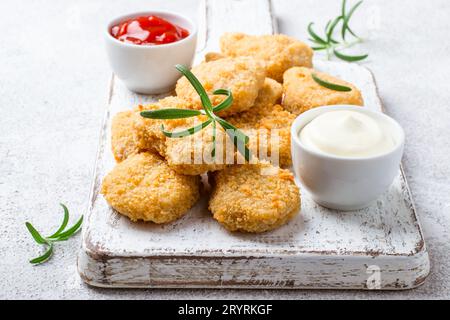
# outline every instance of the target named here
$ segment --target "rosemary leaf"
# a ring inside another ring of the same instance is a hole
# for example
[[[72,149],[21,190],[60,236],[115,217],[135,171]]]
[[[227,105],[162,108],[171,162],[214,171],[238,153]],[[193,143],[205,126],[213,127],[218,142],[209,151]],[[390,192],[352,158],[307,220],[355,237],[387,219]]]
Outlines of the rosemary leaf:
[[[346,61],[351,62],[360,61],[366,59],[368,56],[368,54],[355,56],[346,55],[341,53],[335,49],[334,52],[335,56],[340,59]]]
[[[331,83],[326,81],[319,78],[313,72],[312,77],[315,82],[324,87],[332,90],[337,91],[347,92],[353,90],[349,87]]]
[[[182,109],[173,108],[170,108],[166,109],[154,110],[142,111],[140,114],[142,117],[152,119],[175,119],[188,118],[201,115],[203,114],[202,112],[198,110]]]
[[[223,89],[219,89],[213,92],[214,95],[223,95],[227,96],[227,98],[213,109],[214,112],[219,112],[228,108],[232,105],[233,101],[233,99],[232,92],[229,90]]]
[[[307,30],[310,36],[308,40],[315,45],[311,48],[315,51],[325,50],[326,52],[327,59],[330,59],[332,53],[339,59],[351,62],[359,61],[367,58],[367,55],[359,56],[348,56],[337,52],[338,49],[345,48],[362,41],[362,39],[357,36],[349,26],[349,22],[357,9],[362,4],[363,0],[361,0],[351,7],[347,13],[347,0],[342,0],[340,15],[335,18],[328,21],[325,27],[323,37],[319,36],[313,29],[314,22],[309,23]],[[334,36],[336,28],[340,25],[341,27],[341,42],[336,40]],[[358,41],[349,44],[346,41],[347,32],[353,35]]]
[[[354,37],[358,37],[352,30],[349,26],[349,22],[353,14],[356,10],[362,3],[363,1],[361,0],[352,7],[349,12],[344,14],[343,17],[342,37],[345,40],[346,31],[350,32]],[[344,1],[343,6],[343,10],[345,13],[345,0],[342,1]]]
[[[202,104],[207,115],[212,118],[214,117],[213,113],[213,109],[212,104],[210,100],[208,95],[201,94],[200,97],[200,101],[201,99]]]
[[[76,222],[74,226],[65,231],[64,230],[67,226],[69,219],[69,210],[65,205],[61,203],[61,205],[64,211],[64,217],[62,222],[60,226],[56,232],[50,236],[46,237],[41,236],[39,232],[28,222],[26,222],[26,226],[28,230],[38,244],[45,245],[47,249],[44,254],[40,256],[29,261],[30,263],[34,264],[38,264],[42,263],[46,261],[52,256],[53,252],[53,246],[54,242],[65,241],[75,234],[80,230],[83,220],[83,216]]]
[[[31,224],[32,223],[27,222],[25,223],[28,230],[32,236],[35,241],[39,244],[46,244],[47,242],[40,234]]]
[[[325,45],[327,44],[327,41],[326,41],[319,36],[315,33],[312,27],[314,23],[312,21],[308,26],[307,30],[310,35],[317,43]]]
[[[234,136],[239,140],[243,142],[245,143],[243,144],[248,144],[249,140],[249,137],[233,125],[228,122],[225,120],[218,117],[216,119],[223,128],[227,131],[234,131]]]
[[[183,65],[178,64],[174,67],[180,72],[187,78],[194,88],[199,95],[199,96],[203,95],[207,97],[209,97],[208,96],[204,88],[200,82],[187,67]]]
[[[79,220],[69,229],[67,231],[63,232],[58,235],[58,238],[64,238],[73,236],[76,233],[80,230],[83,220],[84,217],[82,215]],[[49,237],[49,239],[54,239],[51,237]]]
[[[42,255],[29,261],[32,264],[40,264],[46,262],[52,256],[53,252],[53,243],[49,242],[48,247],[45,253]]]
[[[340,16],[336,18],[335,18],[331,24],[330,24],[328,29],[327,32],[327,39],[328,43],[331,43],[338,44],[338,42],[332,38],[334,30],[338,23],[341,21],[342,17]]]
[[[201,123],[201,124],[185,130],[174,132],[165,131],[164,126],[165,125],[161,125],[161,129],[163,134],[168,137],[171,138],[182,138],[193,134],[200,131],[205,128],[210,124],[213,122],[213,118]]]
[[[66,227],[68,223],[69,219],[69,213],[68,209],[64,204],[60,203],[60,205],[63,209],[64,213],[63,221],[61,225],[57,231],[52,235],[49,238],[57,237]]]
[[[213,134],[212,139],[213,145],[211,153],[211,157],[214,159],[215,159],[216,153],[216,121],[213,121],[212,124],[213,130]]]

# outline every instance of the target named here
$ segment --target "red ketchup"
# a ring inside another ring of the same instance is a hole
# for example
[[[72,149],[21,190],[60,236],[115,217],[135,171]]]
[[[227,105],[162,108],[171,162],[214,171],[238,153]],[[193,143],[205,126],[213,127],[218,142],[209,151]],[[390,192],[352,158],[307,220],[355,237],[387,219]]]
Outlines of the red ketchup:
[[[127,20],[119,23],[111,28],[111,35],[120,41],[140,45],[158,45],[171,43],[179,41],[189,36],[189,31],[164,19],[157,16],[152,15],[150,16],[143,16]]]

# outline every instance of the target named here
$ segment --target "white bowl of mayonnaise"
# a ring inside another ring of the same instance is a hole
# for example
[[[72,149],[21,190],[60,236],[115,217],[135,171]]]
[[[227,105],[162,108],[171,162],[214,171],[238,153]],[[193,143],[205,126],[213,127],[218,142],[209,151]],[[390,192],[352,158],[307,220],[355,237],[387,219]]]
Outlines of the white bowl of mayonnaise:
[[[335,105],[315,108],[303,113],[297,117],[292,126],[291,132],[293,167],[297,178],[301,184],[318,204],[329,208],[347,211],[361,209],[368,206],[390,187],[395,177],[399,174],[399,167],[403,153],[405,138],[404,132],[400,125],[393,119],[382,113],[371,111],[364,107],[345,105]]]

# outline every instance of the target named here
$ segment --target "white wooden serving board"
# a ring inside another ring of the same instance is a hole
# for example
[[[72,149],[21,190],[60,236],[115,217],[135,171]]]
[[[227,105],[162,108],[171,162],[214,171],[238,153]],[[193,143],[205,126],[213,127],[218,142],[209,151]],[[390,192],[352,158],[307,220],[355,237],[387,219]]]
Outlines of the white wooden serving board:
[[[113,77],[110,86],[110,94],[101,139],[89,207],[83,231],[83,240],[78,262],[79,273],[89,285],[104,287],[179,288],[315,288],[350,289],[408,289],[422,284],[429,272],[429,261],[427,251],[408,187],[402,170],[389,190],[369,208],[348,213],[329,210],[316,205],[303,190],[301,214],[285,226],[272,232],[258,235],[236,234],[229,233],[213,220],[207,208],[207,195],[183,218],[170,224],[161,226],[149,223],[133,223],[110,208],[99,192],[102,179],[115,165],[110,149],[110,120],[115,113],[160,98],[133,94],[126,89],[119,80]],[[217,50],[219,36],[226,31],[238,31],[254,34],[267,34],[275,32],[269,0],[235,0],[223,1],[205,0],[199,24],[200,33],[199,60],[206,51]],[[315,61],[316,68],[340,77],[357,85],[362,91],[367,107],[379,111],[383,111],[372,74],[366,69],[355,64]]]

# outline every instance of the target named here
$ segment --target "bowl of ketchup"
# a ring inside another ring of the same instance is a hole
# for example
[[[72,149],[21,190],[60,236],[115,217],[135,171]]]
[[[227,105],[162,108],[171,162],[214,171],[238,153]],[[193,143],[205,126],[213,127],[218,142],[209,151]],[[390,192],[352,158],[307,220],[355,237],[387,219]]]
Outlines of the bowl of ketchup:
[[[144,94],[158,94],[170,92],[174,87],[181,75],[175,68],[175,64],[182,64],[191,67],[194,58],[197,38],[197,30],[194,23],[186,17],[175,13],[164,11],[150,11],[124,15],[114,19],[106,26],[105,39],[107,52],[111,66],[116,76],[123,81],[127,88],[134,92]]]

